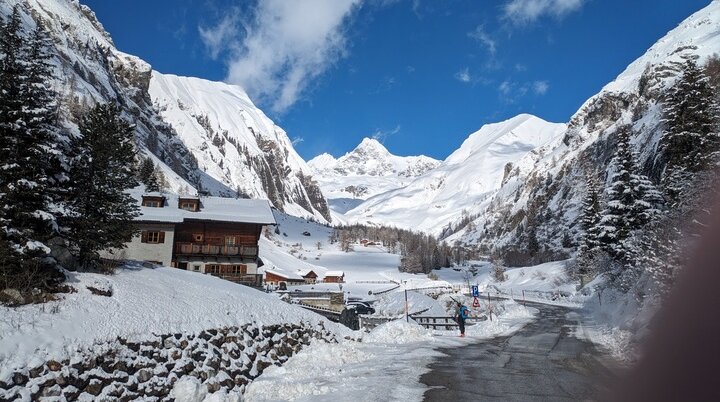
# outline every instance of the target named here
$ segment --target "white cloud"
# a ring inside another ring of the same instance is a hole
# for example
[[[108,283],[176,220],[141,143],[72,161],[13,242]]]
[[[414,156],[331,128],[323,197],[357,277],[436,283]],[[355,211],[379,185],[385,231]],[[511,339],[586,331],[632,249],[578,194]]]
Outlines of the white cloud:
[[[510,80],[506,80],[501,83],[498,87],[499,96],[502,101],[511,104],[517,102],[521,98],[527,95],[531,88],[533,83],[523,83]]]
[[[468,67],[465,67],[464,69],[455,73],[454,77],[458,80],[465,83],[469,83],[472,79]]]
[[[503,95],[505,97],[509,97],[512,93],[513,89],[516,85],[516,84],[510,81],[504,81],[499,85],[498,90],[502,96]]]
[[[246,20],[231,16],[225,17],[216,27],[200,29],[201,37],[211,54],[217,56],[225,51],[228,64],[227,81],[241,86],[254,98],[270,105],[275,112],[282,112],[295,103],[310,84],[346,53],[346,40],[344,28],[353,12],[362,0],[260,0],[251,18]]]
[[[549,85],[548,81],[534,81],[532,85],[533,91],[536,95],[545,95],[549,89]]]
[[[483,25],[478,25],[475,29],[467,34],[470,37],[474,39],[486,47],[489,53],[494,56],[497,50],[496,46],[496,42],[485,30]]]
[[[232,11],[231,13],[226,15],[215,27],[206,27],[200,26],[198,29],[201,39],[209,51],[212,58],[216,59],[221,51],[223,51],[229,42],[234,42],[237,38],[239,31],[238,26],[240,22],[236,11]]]
[[[508,20],[517,25],[524,25],[532,23],[545,16],[551,16],[557,18],[562,18],[568,14],[578,10],[582,7],[587,0],[509,0],[503,7],[503,18]]]
[[[393,129],[391,130],[387,130],[377,129],[376,128],[375,133],[372,134],[371,138],[372,138],[382,143],[390,136],[396,134],[401,131],[401,127],[402,126],[398,125]]]
[[[294,137],[291,141],[292,145],[295,146],[296,146],[301,143],[304,142],[304,138],[302,137]]]

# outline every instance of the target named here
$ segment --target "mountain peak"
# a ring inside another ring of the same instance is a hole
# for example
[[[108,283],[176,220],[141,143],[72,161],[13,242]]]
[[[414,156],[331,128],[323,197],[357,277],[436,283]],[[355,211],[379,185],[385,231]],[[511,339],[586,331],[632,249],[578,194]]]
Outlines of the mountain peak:
[[[375,153],[387,154],[390,155],[390,153],[385,146],[376,139],[372,138],[365,137],[361,142],[351,153],[362,150],[369,151],[375,151]]]

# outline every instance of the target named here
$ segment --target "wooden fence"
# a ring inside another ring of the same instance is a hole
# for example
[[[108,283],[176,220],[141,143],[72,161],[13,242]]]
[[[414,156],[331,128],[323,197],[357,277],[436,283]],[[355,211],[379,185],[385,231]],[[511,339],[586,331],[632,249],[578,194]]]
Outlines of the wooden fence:
[[[441,329],[450,330],[458,328],[459,324],[456,322],[454,317],[444,316],[422,316],[420,317],[413,317],[414,320],[420,325],[426,328],[432,329],[434,330],[439,328]],[[469,322],[475,321],[473,322],[483,321],[487,320],[487,316],[483,316],[471,317],[473,316],[467,318],[468,325],[473,325]]]

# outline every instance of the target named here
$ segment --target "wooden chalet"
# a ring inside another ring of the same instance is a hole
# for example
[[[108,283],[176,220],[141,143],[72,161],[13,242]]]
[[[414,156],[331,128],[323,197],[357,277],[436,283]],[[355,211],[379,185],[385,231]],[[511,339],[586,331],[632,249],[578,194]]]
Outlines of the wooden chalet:
[[[270,285],[277,286],[281,286],[284,282],[285,286],[296,285],[301,285],[306,283],[304,278],[298,274],[293,273],[280,270],[276,269],[265,269],[265,284]]]
[[[304,280],[306,284],[314,284],[318,281],[318,276],[314,271],[310,270],[302,270],[298,272],[299,274]]]
[[[132,194],[139,200],[141,215],[135,220],[140,232],[121,252],[124,258],[139,260],[217,276],[230,281],[258,287],[262,286],[262,275],[257,271],[262,264],[258,256],[259,240],[263,226],[276,224],[268,201],[214,197],[192,197],[152,193],[148,194]]]
[[[327,271],[324,277],[323,282],[328,283],[344,283],[344,272],[342,271]]]

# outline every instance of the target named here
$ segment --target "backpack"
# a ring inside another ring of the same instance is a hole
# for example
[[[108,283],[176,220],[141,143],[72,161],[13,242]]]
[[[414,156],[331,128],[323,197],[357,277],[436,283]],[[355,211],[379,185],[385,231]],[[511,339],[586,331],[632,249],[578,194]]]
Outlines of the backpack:
[[[460,319],[467,319],[469,315],[469,312],[466,306],[461,306],[459,311],[459,315]]]

